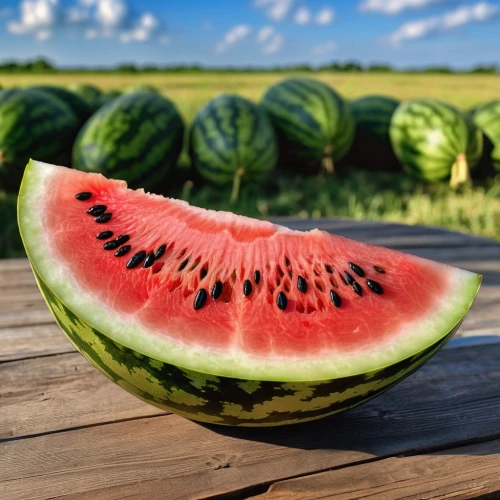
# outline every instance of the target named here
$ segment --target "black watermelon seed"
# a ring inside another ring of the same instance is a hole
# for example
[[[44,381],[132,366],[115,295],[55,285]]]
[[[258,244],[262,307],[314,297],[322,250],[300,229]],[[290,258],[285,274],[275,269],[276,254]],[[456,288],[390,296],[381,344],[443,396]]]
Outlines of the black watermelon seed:
[[[113,231],[112,231],[109,230],[98,233],[96,236],[96,238],[100,240],[103,240],[111,238],[114,234]]]
[[[200,272],[200,276],[202,280],[203,279],[207,276],[208,272],[205,268],[202,268]]]
[[[187,265],[189,261],[189,258],[188,258],[184,260],[181,264],[178,269],[178,271],[182,271]]]
[[[363,292],[362,288],[361,287],[358,282],[354,281],[352,284],[352,286],[354,290],[357,295],[362,296]]]
[[[287,267],[290,266],[290,262],[288,258],[289,257],[285,257],[285,263]]]
[[[326,271],[330,274],[333,274],[333,270],[332,266],[328,265],[325,265],[325,266]]]
[[[305,293],[307,292],[308,286],[306,281],[303,277],[299,275],[298,278],[297,283],[297,287],[300,292]]]
[[[287,306],[287,298],[285,294],[281,291],[280,291],[277,296],[277,305],[280,310],[285,310]]]
[[[129,245],[125,245],[121,247],[114,253],[115,258],[116,257],[121,257],[125,255],[131,250],[131,246]]]
[[[94,221],[98,223],[108,223],[112,216],[112,213],[105,213],[95,218],[94,217]]]
[[[245,280],[243,287],[243,292],[245,296],[249,296],[251,294],[252,290],[252,285],[249,279]]]
[[[96,216],[98,216],[104,214],[107,209],[108,208],[104,205],[94,205],[85,212],[89,214],[89,215]]]
[[[155,258],[156,260],[162,257],[164,254],[166,250],[166,244],[162,244],[158,249],[155,254]]]
[[[92,193],[90,192],[82,192],[75,195],[75,198],[80,201],[85,201],[91,198],[92,197]]]
[[[125,234],[123,235],[119,235],[116,239],[119,245],[122,245],[128,241],[129,241],[130,237],[129,235]]]
[[[352,270],[354,272],[360,277],[364,277],[365,275],[365,274],[364,270],[357,265],[351,262],[348,263],[349,266]]]
[[[113,240],[105,243],[103,245],[104,250],[116,250],[120,245],[117,240]]]
[[[194,309],[197,310],[201,309],[204,305],[207,299],[207,294],[206,290],[202,288],[197,293],[194,300]]]
[[[217,300],[221,295],[223,290],[223,286],[222,282],[219,281],[215,283],[212,289],[211,295],[213,300]]]
[[[260,281],[261,275],[259,270],[256,270],[254,273],[254,283],[258,285]]]
[[[344,273],[344,274],[347,284],[352,285],[355,281],[351,274],[350,274],[347,272]]]
[[[384,291],[381,285],[377,282],[373,280],[369,279],[365,281],[370,290],[377,294],[383,294]]]
[[[330,297],[332,302],[335,307],[339,308],[341,307],[341,303],[342,301],[340,296],[333,290],[331,290],[330,293]]]
[[[145,259],[146,255],[146,251],[142,250],[132,256],[130,260],[127,262],[126,266],[129,270],[136,267]]]
[[[385,270],[378,266],[374,266],[375,271],[382,274],[385,274]]]
[[[149,268],[153,264],[155,259],[155,255],[154,252],[150,252],[146,257],[143,266],[145,268]]]

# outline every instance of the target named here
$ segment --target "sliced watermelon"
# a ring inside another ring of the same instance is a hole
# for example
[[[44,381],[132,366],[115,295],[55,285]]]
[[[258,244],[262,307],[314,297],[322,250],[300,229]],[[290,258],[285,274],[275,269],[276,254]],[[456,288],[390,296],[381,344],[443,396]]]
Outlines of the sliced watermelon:
[[[161,408],[170,409],[196,420],[232,425],[276,425],[309,420],[351,408],[384,391],[423,364],[453,335],[471,306],[482,278],[472,273],[391,250],[368,245],[319,231],[299,232],[263,221],[192,207],[184,202],[128,189],[123,181],[32,161],[26,169],[19,197],[19,227],[35,274],[43,294],[57,321],[77,348],[104,373],[131,392]]]

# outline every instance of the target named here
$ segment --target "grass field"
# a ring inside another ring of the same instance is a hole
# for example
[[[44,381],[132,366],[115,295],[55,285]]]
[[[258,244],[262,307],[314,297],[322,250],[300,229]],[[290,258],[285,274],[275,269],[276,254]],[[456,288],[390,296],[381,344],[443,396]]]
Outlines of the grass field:
[[[470,186],[457,193],[451,192],[446,185],[428,186],[420,185],[402,175],[369,174],[344,167],[342,172],[319,183],[315,177],[306,179],[285,175],[277,176],[267,187],[248,186],[243,188],[238,203],[234,206],[228,205],[229,191],[194,185],[187,168],[178,175],[167,195],[185,198],[193,204],[216,209],[229,209],[243,214],[268,218],[274,215],[297,215],[304,218],[325,216],[392,221],[439,226],[500,239],[500,178]],[[233,92],[258,101],[267,87],[286,76],[282,74],[264,73],[238,73],[220,74],[202,73],[198,74],[160,74],[140,75],[98,74],[24,75],[0,75],[0,85],[6,87],[50,83],[64,86],[80,82],[92,83],[104,89],[122,88],[140,82],[154,85],[175,102],[188,124],[200,106],[221,92]],[[402,99],[425,96],[445,100],[465,110],[480,101],[500,98],[500,76],[490,75],[354,74],[319,74],[313,76],[331,85],[349,99],[368,94],[387,94]],[[15,219],[15,198],[0,195],[0,224],[3,236],[0,240],[0,257],[22,255]],[[185,166],[188,160],[184,153],[182,162]]]

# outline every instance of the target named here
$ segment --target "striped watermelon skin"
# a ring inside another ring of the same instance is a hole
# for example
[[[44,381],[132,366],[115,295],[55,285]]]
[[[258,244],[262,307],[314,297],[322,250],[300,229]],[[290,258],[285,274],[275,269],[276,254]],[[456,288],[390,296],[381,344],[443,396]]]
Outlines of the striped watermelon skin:
[[[419,180],[427,182],[437,182],[450,178],[453,165],[458,161],[463,161],[466,169],[473,170],[477,165],[482,153],[483,143],[481,132],[470,119],[453,107],[445,103],[431,99],[417,99],[403,102],[396,110],[391,120],[390,131],[390,137],[394,152],[406,171]]]
[[[76,117],[69,107],[59,100],[43,92],[30,89],[11,89],[0,92],[0,187],[10,192],[17,192],[20,186],[25,167],[30,158],[35,158],[41,161],[64,165],[70,165],[72,146],[79,129],[79,123]]]
[[[102,93],[99,99],[99,108],[105,105],[106,105],[122,95],[122,92],[118,90],[114,89],[115,90],[110,90],[106,92]]]
[[[382,95],[368,95],[351,102],[351,107],[356,125],[355,139],[348,159],[356,165],[367,170],[401,170],[401,167],[393,151],[389,134],[390,123],[393,115],[400,102],[393,98]]]
[[[81,126],[82,126],[92,113],[91,107],[77,94],[69,90],[60,87],[49,85],[32,86],[31,89],[45,92],[54,97],[61,100],[64,103],[74,112]]]
[[[52,291],[33,267],[40,290],[59,325],[77,350],[101,372],[124,389],[145,401],[165,411],[171,411],[188,418],[203,422],[224,425],[253,427],[286,425],[314,420],[351,409],[384,392],[414,372],[436,353],[454,334],[460,325],[456,326],[447,336],[411,357],[381,369],[338,379],[293,382],[246,380],[208,374],[179,367],[159,361],[114,341],[73,313]]]
[[[334,162],[342,159],[348,152],[354,140],[355,123],[349,103],[330,87],[319,81],[307,78],[290,78],[269,88],[262,100],[262,105],[269,115],[277,133],[280,150],[280,166],[306,172],[314,172],[323,165],[328,165],[324,160],[330,158]]]
[[[155,191],[167,177],[169,170],[175,166],[182,148],[184,131],[184,125],[181,117],[174,105],[168,99],[149,92],[123,94],[103,107],[89,119],[78,135],[73,151],[73,166],[79,170],[102,173],[107,177],[125,180],[131,188],[143,188],[147,190]]]
[[[223,94],[213,99],[200,109],[195,118],[190,131],[189,146],[191,159],[194,167],[203,178],[217,184],[227,184],[232,182],[238,171],[242,169],[241,180],[255,182],[264,179],[275,166],[278,158],[278,149],[275,133],[268,117],[262,109],[251,101],[236,95]]]
[[[476,106],[472,111],[471,115],[473,121],[479,129],[483,132],[490,143],[487,149],[485,143],[485,151],[488,155],[487,162],[491,162],[491,164],[496,173],[500,173],[500,100],[492,100]]]

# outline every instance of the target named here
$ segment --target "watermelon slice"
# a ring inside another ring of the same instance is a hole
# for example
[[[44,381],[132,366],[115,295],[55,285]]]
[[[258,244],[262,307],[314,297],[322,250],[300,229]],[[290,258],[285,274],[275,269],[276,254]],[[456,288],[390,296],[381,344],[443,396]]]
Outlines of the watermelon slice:
[[[185,202],[127,189],[126,182],[33,161],[27,167],[19,196],[19,226],[38,284],[54,316],[76,348],[107,376],[132,393],[153,404],[196,420],[231,425],[277,425],[310,420],[351,408],[384,391],[422,365],[454,334],[473,302],[481,282],[479,275],[388,249],[368,245],[319,231],[299,232],[263,221],[192,207]]]

